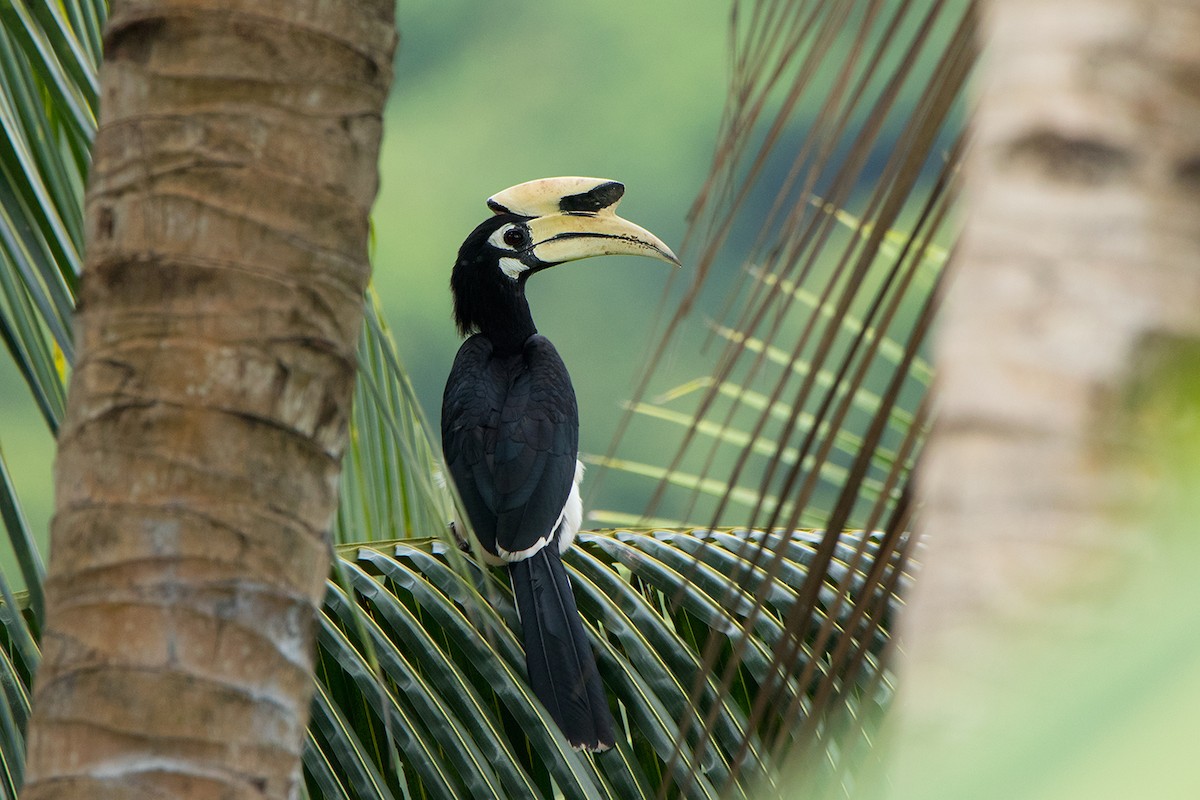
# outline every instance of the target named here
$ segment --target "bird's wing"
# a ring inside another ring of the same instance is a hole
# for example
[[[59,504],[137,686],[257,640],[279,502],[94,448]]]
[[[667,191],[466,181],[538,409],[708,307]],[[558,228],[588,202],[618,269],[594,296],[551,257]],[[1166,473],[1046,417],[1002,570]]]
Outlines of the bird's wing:
[[[578,447],[578,412],[573,388],[565,366],[552,344],[542,336],[533,336],[526,344],[523,355],[524,368],[515,374],[503,407],[493,466],[497,521],[496,529],[497,547],[506,558],[516,559],[532,555],[551,540],[573,484]]]
[[[484,548],[511,561],[530,556],[548,543],[569,496],[574,477],[578,445],[578,415],[574,392],[566,368],[551,343],[539,335],[528,341],[522,354],[511,359],[491,359],[490,346],[470,338],[459,351],[443,400],[443,448],[447,466],[456,483],[472,525]]]
[[[442,410],[442,446],[446,467],[457,488],[474,533],[485,550],[495,555],[494,483],[489,475],[504,393],[491,378],[490,358],[492,350],[490,342],[484,336],[476,335],[467,339],[459,349],[445,388]]]

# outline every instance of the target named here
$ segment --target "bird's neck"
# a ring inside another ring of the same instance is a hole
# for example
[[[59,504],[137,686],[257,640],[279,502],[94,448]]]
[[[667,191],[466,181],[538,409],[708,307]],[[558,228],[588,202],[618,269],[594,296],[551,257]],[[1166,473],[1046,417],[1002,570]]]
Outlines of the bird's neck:
[[[504,293],[500,302],[489,304],[485,311],[478,321],[479,330],[492,342],[494,355],[501,356],[512,355],[521,352],[526,341],[537,332],[522,286],[516,286],[513,291]]]

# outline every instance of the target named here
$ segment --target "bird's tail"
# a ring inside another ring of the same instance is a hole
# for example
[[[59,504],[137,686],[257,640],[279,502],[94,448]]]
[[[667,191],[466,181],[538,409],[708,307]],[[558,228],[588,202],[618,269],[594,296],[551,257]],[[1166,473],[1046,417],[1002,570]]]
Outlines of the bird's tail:
[[[510,563],[509,568],[522,627],[529,683],[537,697],[550,712],[571,745],[577,748],[595,751],[607,749],[614,745],[613,723],[590,644],[583,628],[567,573],[555,546],[551,545],[540,550],[530,558]]]

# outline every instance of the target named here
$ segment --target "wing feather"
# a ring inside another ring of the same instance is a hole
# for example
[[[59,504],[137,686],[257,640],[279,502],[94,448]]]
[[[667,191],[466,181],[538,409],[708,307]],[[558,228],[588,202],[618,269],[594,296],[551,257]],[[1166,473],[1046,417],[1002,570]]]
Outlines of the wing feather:
[[[542,336],[532,336],[519,355],[494,358],[489,340],[477,334],[464,342],[454,363],[443,400],[443,448],[447,467],[458,488],[471,523],[484,548],[494,554],[529,557],[550,541],[571,491],[578,449],[578,415],[575,395],[566,368],[552,344]]]

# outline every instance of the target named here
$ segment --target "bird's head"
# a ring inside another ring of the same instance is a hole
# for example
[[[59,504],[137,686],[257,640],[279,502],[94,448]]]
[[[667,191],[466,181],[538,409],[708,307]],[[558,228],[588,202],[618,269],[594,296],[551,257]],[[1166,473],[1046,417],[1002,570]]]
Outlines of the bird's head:
[[[522,319],[513,320],[514,313],[528,317],[528,309],[524,302],[524,283],[531,275],[556,265],[595,256],[621,254],[646,256],[680,265],[670,248],[649,231],[616,215],[615,210],[624,192],[624,185],[613,180],[579,177],[557,177],[525,182],[494,195],[486,201],[493,214],[472,232],[461,246],[451,279],[457,325],[464,334],[476,331],[489,333],[498,326],[525,323]]]

